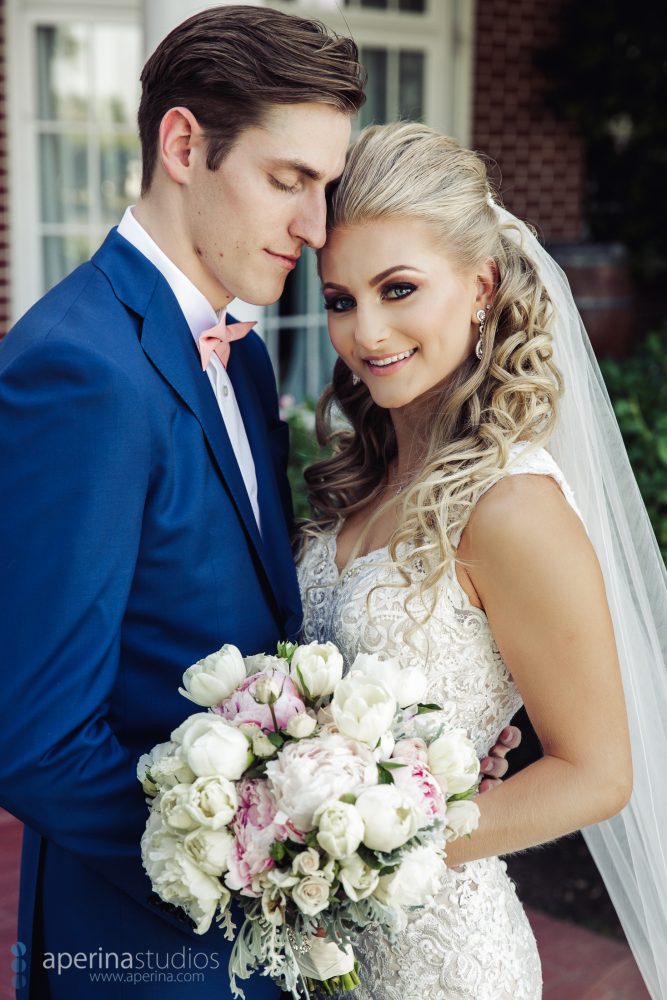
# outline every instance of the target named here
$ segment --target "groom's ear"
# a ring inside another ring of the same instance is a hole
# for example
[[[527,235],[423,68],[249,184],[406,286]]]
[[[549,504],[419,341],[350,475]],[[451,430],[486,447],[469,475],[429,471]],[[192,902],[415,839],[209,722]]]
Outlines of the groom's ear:
[[[180,185],[189,183],[195,160],[199,157],[206,157],[206,141],[202,130],[193,114],[186,107],[173,107],[163,116],[159,130],[159,159],[163,168],[171,180]]]

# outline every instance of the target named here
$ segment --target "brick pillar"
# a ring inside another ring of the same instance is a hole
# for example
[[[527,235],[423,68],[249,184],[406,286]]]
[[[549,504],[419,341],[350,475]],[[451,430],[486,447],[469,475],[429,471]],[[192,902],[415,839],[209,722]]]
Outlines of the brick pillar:
[[[6,333],[10,320],[10,281],[9,238],[9,200],[7,150],[6,107],[7,78],[5,48],[5,19],[4,4],[0,4],[0,338]]]
[[[546,242],[578,241],[583,237],[582,208],[584,162],[582,142],[570,125],[557,120],[545,109],[541,99],[543,82],[534,64],[534,52],[554,41],[563,0],[478,0],[476,11],[476,37],[474,67],[473,146],[497,162],[501,176],[501,190],[506,207],[520,217],[534,224]]]

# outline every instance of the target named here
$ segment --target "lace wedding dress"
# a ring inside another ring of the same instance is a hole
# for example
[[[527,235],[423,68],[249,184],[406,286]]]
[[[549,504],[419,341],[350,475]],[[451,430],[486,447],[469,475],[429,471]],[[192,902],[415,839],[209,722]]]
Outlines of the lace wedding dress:
[[[494,641],[485,613],[471,604],[458,581],[454,568],[439,581],[433,615],[417,630],[406,611],[406,589],[386,586],[401,579],[389,562],[386,546],[355,559],[340,575],[335,564],[336,534],[330,531],[308,540],[298,568],[304,611],[303,642],[335,642],[349,666],[360,651],[398,659],[404,667],[418,665],[426,672],[430,684],[424,700],[446,707],[452,728],[464,728],[482,758],[521,705],[521,697]],[[424,908],[414,912],[398,943],[391,946],[378,929],[369,928],[359,939],[355,949],[362,968],[362,985],[353,994],[359,1000],[537,1000],[541,997],[541,970],[535,940],[503,861],[494,857],[468,863],[456,870],[447,868],[444,889]],[[525,445],[515,447],[505,473],[552,476],[576,511],[570,490],[553,458],[544,449],[524,455]],[[416,589],[407,606],[418,612]]]

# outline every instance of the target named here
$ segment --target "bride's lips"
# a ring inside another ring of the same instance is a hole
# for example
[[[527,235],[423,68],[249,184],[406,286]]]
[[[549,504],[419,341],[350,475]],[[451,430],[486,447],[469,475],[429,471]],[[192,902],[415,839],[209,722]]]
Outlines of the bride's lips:
[[[295,267],[300,255],[284,255],[265,249],[267,255],[287,269],[291,270]]]
[[[385,377],[391,375],[404,367],[412,358],[417,353],[417,348],[414,348],[409,351],[397,352],[394,354],[388,354],[383,356],[369,357],[363,359],[366,368],[373,376]],[[395,357],[398,359],[394,361],[388,360]],[[383,364],[377,364],[377,362],[383,362]]]

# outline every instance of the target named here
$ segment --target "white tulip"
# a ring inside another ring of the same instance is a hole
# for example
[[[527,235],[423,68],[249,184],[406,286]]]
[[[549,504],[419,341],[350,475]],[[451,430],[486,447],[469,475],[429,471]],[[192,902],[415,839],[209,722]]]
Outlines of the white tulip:
[[[233,781],[239,779],[253,759],[247,739],[237,728],[220,717],[212,713],[200,713],[189,717],[182,725],[172,732],[171,739],[181,745],[181,751],[192,771],[198,776],[218,775]]]
[[[290,675],[301,694],[313,700],[332,694],[336,685],[342,678],[344,664],[342,656],[334,644],[329,642],[322,644],[312,643],[298,647],[292,657],[290,668]]]
[[[396,659],[383,659],[376,654],[359,653],[352,664],[350,673],[360,673],[372,680],[384,686],[394,697],[401,709],[416,704],[422,699],[426,691],[428,682],[425,673],[418,667],[402,667]]]
[[[460,800],[447,804],[445,837],[447,841],[472,833],[477,827],[479,823],[480,811],[476,803],[470,800]]]
[[[238,806],[238,800],[235,786],[233,782],[221,776],[198,777],[191,785],[187,804],[187,808],[194,820],[201,826],[209,828],[215,831],[227,826],[232,820]]]
[[[348,857],[356,852],[364,836],[365,831],[364,820],[353,804],[339,801],[328,804],[316,812],[314,819],[318,827],[317,838],[318,843],[327,853],[331,857],[338,860]]]
[[[363,843],[369,848],[385,853],[390,852],[406,843],[416,832],[419,827],[419,815],[413,803],[395,785],[387,784],[373,787],[363,790],[356,800],[355,807],[363,820],[364,828]]]
[[[422,846],[408,852],[400,866],[394,873],[380,877],[374,896],[381,902],[390,907],[409,907],[423,905],[428,899],[439,891],[445,871],[445,866],[442,854],[432,847]]]
[[[465,792],[475,784],[481,771],[474,744],[466,737],[464,730],[455,730],[438,737],[428,748],[428,762],[429,768],[438,781],[445,795],[459,794]]]
[[[339,879],[347,896],[354,901],[358,901],[367,897],[374,893],[379,883],[379,872],[367,865],[356,853],[342,861],[339,873]]]
[[[142,785],[144,792],[148,795],[153,796],[161,789],[169,788],[182,783],[186,784],[194,780],[195,775],[180,754],[180,749],[177,744],[170,741],[155,746],[149,753],[142,755],[139,759],[137,767],[137,776]]]
[[[261,653],[246,657],[244,659],[245,668],[247,676],[264,671],[271,673],[275,671],[280,671],[287,674],[289,667],[288,661],[275,655],[270,655]]]
[[[160,800],[159,807],[166,825],[171,828],[178,831],[186,831],[193,830],[198,824],[193,818],[189,808],[191,786],[187,784],[179,784],[165,791]]]
[[[219,650],[207,656],[188,668],[183,675],[183,688],[179,688],[179,692],[190,700],[201,706],[210,707],[223,701],[235,691],[246,677],[246,668],[240,652],[234,645],[226,644]]]
[[[331,706],[331,710],[334,722],[339,731],[350,738],[358,740],[374,748],[386,731],[390,729],[396,712],[396,701],[386,688],[358,673],[347,676],[337,684]]]
[[[216,830],[199,828],[188,833],[185,837],[183,846],[185,852],[195,864],[208,874],[219,877],[227,870],[229,857],[234,844],[234,837],[227,829]]]

